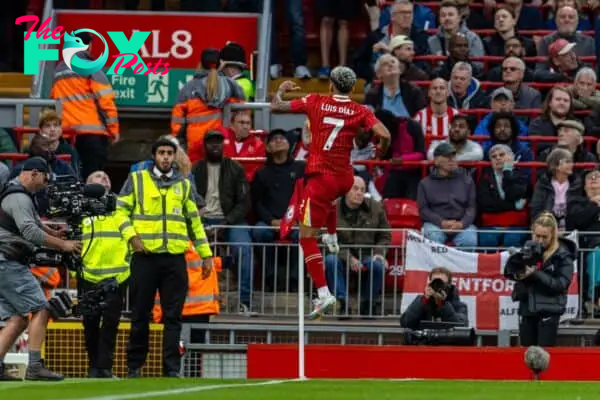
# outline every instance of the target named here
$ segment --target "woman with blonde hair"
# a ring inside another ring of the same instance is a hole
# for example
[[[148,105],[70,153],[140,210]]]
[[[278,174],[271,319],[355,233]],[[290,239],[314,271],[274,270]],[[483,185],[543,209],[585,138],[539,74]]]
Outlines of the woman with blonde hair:
[[[182,147],[186,150],[192,163],[200,160],[203,153],[204,139],[206,132],[220,128],[222,124],[224,107],[229,103],[244,102],[245,96],[242,89],[236,81],[223,75],[220,71],[224,66],[219,64],[219,52],[215,49],[206,49],[202,52],[201,64],[202,69],[197,72],[192,80],[186,83],[179,93],[178,99],[172,110],[171,129],[171,134],[178,138]]]
[[[528,262],[523,257],[523,253],[519,252],[510,256],[505,265],[504,274],[507,278],[516,282],[512,295],[513,300],[519,302],[518,313],[520,317],[519,333],[521,346],[528,346],[535,345],[545,347],[556,345],[560,317],[565,313],[567,304],[568,290],[573,276],[577,247],[573,241],[559,236],[558,224],[552,212],[543,212],[534,221],[531,227],[532,235],[532,240],[525,243],[524,247],[529,248],[538,260],[534,262]]]

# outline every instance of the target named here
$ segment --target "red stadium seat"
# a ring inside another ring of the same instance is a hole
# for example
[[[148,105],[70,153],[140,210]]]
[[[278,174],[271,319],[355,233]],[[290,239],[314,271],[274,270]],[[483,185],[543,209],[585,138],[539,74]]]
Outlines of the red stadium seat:
[[[415,201],[407,199],[385,199],[383,203],[385,208],[386,214],[391,227],[397,229],[403,228],[410,229],[421,229],[421,220],[419,215],[418,206]]]
[[[480,221],[480,227],[527,227],[529,224],[529,218],[528,213],[525,209],[520,211],[509,211],[498,213],[482,213]]]

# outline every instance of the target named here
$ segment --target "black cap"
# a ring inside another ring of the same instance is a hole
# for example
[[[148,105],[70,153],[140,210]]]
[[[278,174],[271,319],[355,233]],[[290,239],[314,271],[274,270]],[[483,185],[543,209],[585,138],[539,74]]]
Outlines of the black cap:
[[[219,59],[220,53],[218,49],[212,48],[207,48],[202,51],[201,56],[201,62],[202,68],[206,69],[210,69],[215,68],[216,70],[219,66]]]
[[[441,142],[435,147],[434,154],[433,152],[434,157],[443,156],[448,156],[456,154],[456,150],[453,145],[448,142]]]
[[[222,141],[224,138],[224,136],[222,132],[218,130],[211,130],[207,132],[204,137],[204,141],[206,141],[212,138],[220,138]]]
[[[274,129],[270,131],[267,136],[267,143],[268,143],[276,136],[283,136],[289,142],[286,131],[282,129]]]
[[[37,156],[27,159],[23,164],[22,171],[31,171],[36,170],[40,172],[47,173],[51,173],[50,168],[47,162],[44,158]]]
[[[221,50],[219,55],[220,61],[224,62],[226,66],[227,65],[233,65],[237,66],[241,68],[247,68],[246,57],[245,52],[243,47],[238,44],[234,42],[228,42],[225,47]]]

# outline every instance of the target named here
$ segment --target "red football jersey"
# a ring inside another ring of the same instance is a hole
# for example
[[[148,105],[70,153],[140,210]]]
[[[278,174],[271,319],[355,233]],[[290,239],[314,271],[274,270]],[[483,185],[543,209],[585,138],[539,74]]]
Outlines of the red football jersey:
[[[311,138],[305,173],[344,174],[351,173],[350,155],[354,145],[353,140],[359,129],[370,130],[379,122],[371,110],[365,106],[352,101],[348,96],[335,95],[331,96],[325,96],[318,94],[310,94],[301,99],[291,101],[292,112],[306,113],[310,124]]]

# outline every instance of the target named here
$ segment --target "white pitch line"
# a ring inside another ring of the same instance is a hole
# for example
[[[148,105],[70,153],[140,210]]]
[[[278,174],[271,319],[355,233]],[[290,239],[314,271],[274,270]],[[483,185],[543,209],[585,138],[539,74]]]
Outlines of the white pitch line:
[[[171,396],[189,393],[214,390],[230,388],[243,387],[262,386],[279,384],[298,381],[299,380],[273,380],[264,382],[232,384],[210,385],[194,386],[185,388],[166,390],[137,393],[118,395],[111,395],[79,399],[82,400],[126,400],[146,398],[150,397]]]

